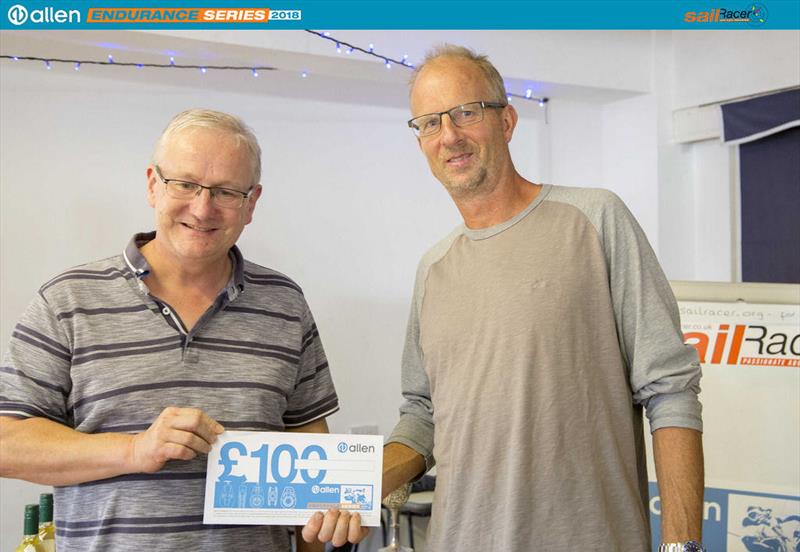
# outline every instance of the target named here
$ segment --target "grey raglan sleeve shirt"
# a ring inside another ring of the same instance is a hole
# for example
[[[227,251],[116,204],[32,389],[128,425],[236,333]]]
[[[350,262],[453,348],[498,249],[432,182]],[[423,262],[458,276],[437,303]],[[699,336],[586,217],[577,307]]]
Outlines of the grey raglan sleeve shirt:
[[[695,348],[684,343],[676,300],[665,275],[642,229],[620,198],[607,190],[591,190],[589,194],[581,195],[569,188],[556,188],[554,200],[562,198],[582,210],[589,218],[599,234],[606,257],[610,288],[620,348],[627,365],[633,401],[645,407],[651,431],[666,427],[684,427],[702,431],[701,405],[698,399],[701,368]]]
[[[424,457],[427,471],[434,467],[433,446],[434,431],[433,416],[433,408],[429,381],[424,369],[421,347],[419,343],[420,325],[419,315],[424,288],[424,282],[429,264],[424,257],[418,268],[402,359],[401,372],[403,403],[400,408],[400,419],[388,441],[401,443],[411,448]]]
[[[551,186],[545,200],[569,204],[580,210],[590,221],[596,231],[605,255],[611,296],[620,350],[627,366],[632,403],[644,406],[652,431],[665,427],[684,427],[702,431],[701,406],[697,397],[701,372],[698,357],[693,347],[684,344],[676,301],[668,282],[646,237],[631,213],[616,195],[606,190],[571,188]],[[461,232],[457,229],[425,255],[418,268],[402,363],[402,385],[404,402],[400,409],[401,417],[388,442],[401,442],[425,456],[427,468],[433,467],[433,408],[428,377],[425,371],[420,341],[420,316],[428,268],[445,255],[453,241]]]

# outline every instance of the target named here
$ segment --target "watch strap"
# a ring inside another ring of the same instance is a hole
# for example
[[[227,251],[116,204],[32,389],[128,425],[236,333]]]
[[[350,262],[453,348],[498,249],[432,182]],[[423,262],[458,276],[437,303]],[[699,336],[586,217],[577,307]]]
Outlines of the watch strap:
[[[706,552],[705,548],[699,543],[695,541],[685,541],[687,542],[662,543],[657,552]]]

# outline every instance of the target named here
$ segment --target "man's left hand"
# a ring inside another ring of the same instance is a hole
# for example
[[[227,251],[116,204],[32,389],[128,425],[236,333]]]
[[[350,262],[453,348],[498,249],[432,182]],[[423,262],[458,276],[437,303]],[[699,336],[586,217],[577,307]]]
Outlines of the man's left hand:
[[[361,527],[361,518],[359,514],[341,510],[331,509],[325,513],[317,512],[311,517],[302,530],[302,537],[305,542],[311,543],[317,540],[321,542],[330,542],[335,546],[341,546],[347,543],[359,543],[369,534],[369,528]]]

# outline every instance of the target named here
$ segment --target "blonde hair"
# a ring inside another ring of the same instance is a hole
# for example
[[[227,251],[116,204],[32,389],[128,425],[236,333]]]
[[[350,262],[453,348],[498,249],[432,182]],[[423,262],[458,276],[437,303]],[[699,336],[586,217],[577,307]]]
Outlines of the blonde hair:
[[[480,69],[484,76],[490,92],[494,97],[489,100],[506,103],[507,97],[504,81],[502,77],[494,66],[489,60],[487,55],[479,54],[467,47],[444,43],[435,47],[428,51],[422,63],[414,69],[409,81],[409,91],[413,90],[414,85],[418,76],[424,67],[429,63],[440,58],[449,57],[464,59],[474,64]]]
[[[229,134],[237,139],[239,144],[244,144],[250,154],[252,169],[252,186],[259,184],[261,176],[261,149],[253,130],[244,123],[240,118],[223,112],[206,109],[195,108],[184,111],[174,116],[163,131],[156,143],[152,158],[154,164],[158,163],[162,149],[177,134],[191,128],[204,128],[221,131]]]

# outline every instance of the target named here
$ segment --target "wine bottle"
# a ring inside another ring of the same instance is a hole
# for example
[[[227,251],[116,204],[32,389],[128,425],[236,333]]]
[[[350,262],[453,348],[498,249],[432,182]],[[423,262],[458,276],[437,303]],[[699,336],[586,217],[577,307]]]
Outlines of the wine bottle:
[[[30,504],[25,506],[24,525],[24,535],[22,541],[14,552],[45,552],[42,546],[38,536],[38,528],[39,506],[36,504]]]
[[[49,493],[41,493],[39,501],[39,520],[38,533],[43,549],[47,552],[56,552],[55,530],[55,526],[53,522],[53,494]]]

